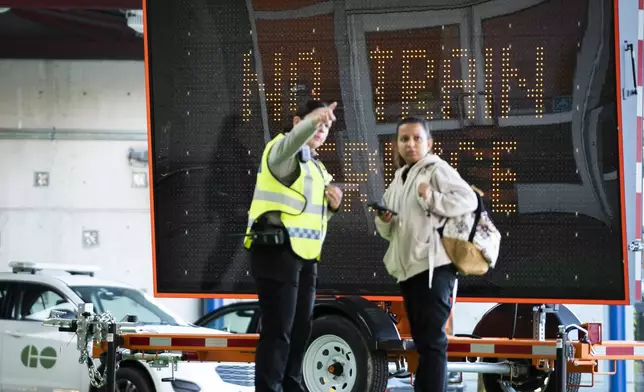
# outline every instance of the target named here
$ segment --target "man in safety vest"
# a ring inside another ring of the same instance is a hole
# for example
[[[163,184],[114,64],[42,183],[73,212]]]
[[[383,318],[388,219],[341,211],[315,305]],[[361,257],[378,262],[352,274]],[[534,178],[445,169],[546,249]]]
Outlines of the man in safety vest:
[[[316,151],[326,140],[331,125],[336,119],[333,112],[337,104],[328,105],[319,101],[308,101],[299,108],[293,119],[292,131],[277,136],[268,143],[263,152],[248,220],[247,235],[244,245],[251,253],[251,269],[256,285],[262,319],[259,342],[256,349],[255,376],[255,387],[257,392],[305,392],[302,377],[302,359],[310,335],[317,280],[317,269],[330,215],[340,209],[342,198],[342,190],[330,184],[332,177],[317,156]]]

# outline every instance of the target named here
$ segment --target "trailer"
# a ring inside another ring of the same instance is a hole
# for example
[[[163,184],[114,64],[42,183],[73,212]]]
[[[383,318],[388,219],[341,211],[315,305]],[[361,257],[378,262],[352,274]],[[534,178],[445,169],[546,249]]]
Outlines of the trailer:
[[[578,391],[582,374],[599,375],[599,361],[644,359],[644,342],[602,341],[602,324],[580,322],[565,304],[629,305],[642,301],[642,69],[644,49],[644,4],[634,0],[500,0],[476,1],[412,0],[380,1],[345,0],[143,1],[149,131],[149,151],[155,296],[193,298],[255,298],[247,252],[241,247],[258,164],[264,145],[282,129],[298,100],[309,98],[339,101],[338,120],[319,154],[344,192],[343,211],[331,220],[319,270],[320,303],[315,310],[313,331],[304,362],[304,375],[308,391],[384,392],[391,362],[413,374],[418,363],[398,288],[381,264],[387,244],[375,234],[374,215],[364,204],[380,197],[394,174],[396,147],[391,141],[397,115],[420,115],[428,119],[435,142],[433,151],[455,166],[466,180],[483,190],[494,220],[503,234],[498,266],[483,277],[460,276],[457,301],[495,303],[468,336],[449,336],[450,371],[482,373],[486,391]],[[130,359],[149,360],[161,366],[175,366],[182,361],[253,362],[257,335],[233,334],[220,337],[132,333],[132,320],[120,321],[82,308],[76,320],[48,319],[47,324],[78,332],[82,356],[103,357],[106,387],[113,385],[118,362]]]

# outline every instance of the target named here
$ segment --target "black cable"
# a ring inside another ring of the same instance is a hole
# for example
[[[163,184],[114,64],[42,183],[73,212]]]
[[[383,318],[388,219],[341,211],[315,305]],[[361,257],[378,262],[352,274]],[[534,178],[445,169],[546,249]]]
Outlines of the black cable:
[[[518,314],[518,304],[519,303],[515,304],[515,309],[514,313],[513,324],[512,333],[510,337],[510,340],[512,340],[515,338],[517,322]]]

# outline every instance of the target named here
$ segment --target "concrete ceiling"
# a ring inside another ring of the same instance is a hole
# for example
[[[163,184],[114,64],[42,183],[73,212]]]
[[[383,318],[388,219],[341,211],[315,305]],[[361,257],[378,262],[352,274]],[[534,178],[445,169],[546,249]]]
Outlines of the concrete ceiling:
[[[143,38],[128,26],[125,16],[125,10],[141,10],[143,0],[0,0],[0,8],[10,8],[0,14],[0,58],[33,59],[93,59],[116,60],[143,60]]]

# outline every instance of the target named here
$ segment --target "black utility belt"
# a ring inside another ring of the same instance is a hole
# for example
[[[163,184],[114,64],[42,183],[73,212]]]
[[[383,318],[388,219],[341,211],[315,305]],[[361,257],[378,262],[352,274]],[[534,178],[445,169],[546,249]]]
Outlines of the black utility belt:
[[[282,227],[266,227],[268,228],[257,229],[252,231],[251,233],[253,240],[253,245],[267,245],[274,246],[285,245],[287,236],[286,229]]]

